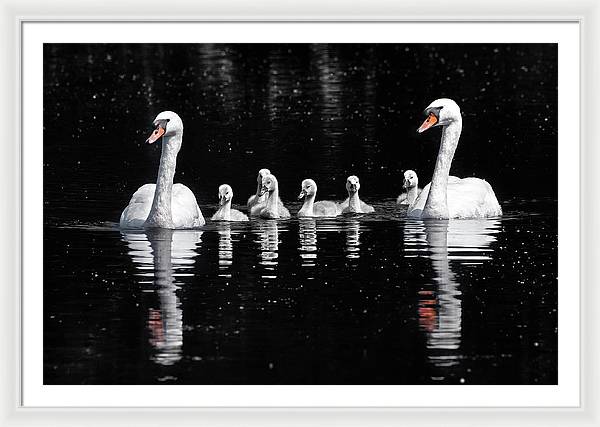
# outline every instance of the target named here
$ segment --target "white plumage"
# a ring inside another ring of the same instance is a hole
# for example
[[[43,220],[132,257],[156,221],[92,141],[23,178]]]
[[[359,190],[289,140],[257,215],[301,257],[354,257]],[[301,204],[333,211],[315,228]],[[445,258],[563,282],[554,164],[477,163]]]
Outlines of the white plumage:
[[[179,183],[172,185],[172,200],[171,204],[173,228],[177,229],[194,228],[204,225],[205,221],[192,191],[185,185]],[[144,228],[144,224],[150,212],[156,188],[156,184],[145,184],[138,189],[133,195],[128,205],[122,213],[120,220],[120,227],[130,229]]]
[[[310,179],[304,179],[301,184],[301,192],[298,198],[304,200],[303,206],[301,208],[298,213],[298,217],[334,217],[341,214],[341,210],[338,206],[338,204],[332,201],[315,201],[317,190],[317,186],[314,180]]]
[[[450,175],[447,188],[447,201],[449,218],[457,218],[461,219],[472,218],[483,218],[503,215],[492,188],[488,182],[484,180],[476,178],[467,178],[461,179]],[[430,189],[431,184],[427,184],[423,189],[416,201],[410,208],[410,216],[415,217],[420,217],[425,205]]]
[[[175,112],[165,111],[159,114],[154,121],[155,130],[146,142],[151,144],[162,137],[161,157],[156,184],[146,184],[140,187],[133,195],[128,205],[121,214],[120,221],[120,227],[126,229],[153,228],[181,229],[188,228],[194,228],[204,225],[205,221],[192,191],[183,184],[173,184],[177,155],[182,145],[183,124],[180,118]]]
[[[459,106],[451,99],[442,98],[434,101],[427,107],[425,111],[427,118],[418,130],[419,134],[432,127],[439,126],[443,127],[439,151],[431,183],[426,186],[412,205],[408,207],[407,215],[411,217],[444,219],[453,218],[480,218],[498,216],[503,214],[492,187],[486,181],[476,178],[460,178],[449,176],[451,164],[460,136],[462,128],[462,118]]]

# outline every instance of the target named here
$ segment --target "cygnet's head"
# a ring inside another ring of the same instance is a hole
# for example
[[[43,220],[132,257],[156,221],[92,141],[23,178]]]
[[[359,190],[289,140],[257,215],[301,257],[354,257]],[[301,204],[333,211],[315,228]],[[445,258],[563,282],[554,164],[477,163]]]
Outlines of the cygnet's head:
[[[418,186],[418,178],[416,172],[412,170],[408,170],[404,172],[404,177],[403,188],[408,189],[410,189]]]
[[[357,193],[360,188],[360,184],[359,179],[357,176],[353,175],[347,178],[346,185],[347,192],[350,194]]]
[[[222,184],[219,188],[218,192],[219,204],[222,206],[231,201],[233,196],[233,192],[231,186],[227,184]]]
[[[306,179],[302,181],[301,187],[301,191],[298,197],[298,199],[315,195],[317,190],[317,186],[314,180],[310,179]]]
[[[258,183],[261,184],[264,177],[270,174],[270,170],[265,168],[261,169],[260,169],[258,173],[257,180]]]
[[[278,184],[277,180],[275,176],[271,174],[269,174],[262,178],[262,186],[260,194],[261,196],[266,193],[266,192],[271,193],[277,189],[278,185]]]
[[[432,127],[448,125],[453,122],[462,120],[460,108],[453,100],[446,98],[441,98],[432,102],[424,111],[424,113],[427,117],[420,127],[418,128],[417,132],[421,133]]]
[[[155,129],[145,143],[151,144],[160,138],[169,138],[176,135],[181,135],[183,132],[183,124],[181,118],[175,113],[171,111],[163,111],[157,115],[153,122]]]

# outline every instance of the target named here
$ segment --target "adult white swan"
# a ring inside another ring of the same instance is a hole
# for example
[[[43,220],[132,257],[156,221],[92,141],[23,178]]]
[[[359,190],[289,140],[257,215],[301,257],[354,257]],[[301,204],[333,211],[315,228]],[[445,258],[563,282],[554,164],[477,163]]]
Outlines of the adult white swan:
[[[183,184],[173,184],[176,165],[176,159],[182,143],[183,127],[182,121],[178,115],[171,111],[163,111],[154,120],[155,129],[146,142],[150,145],[162,137],[162,151],[156,184],[146,184],[140,187],[133,195],[128,205],[121,214],[120,221],[120,227],[125,229],[156,228],[175,229],[194,228],[204,225],[205,221],[192,191]]]
[[[460,136],[462,128],[462,119],[460,109],[452,99],[441,98],[434,101],[425,109],[426,119],[417,131],[421,133],[432,127],[443,126],[439,151],[431,183],[424,188],[414,203],[408,208],[407,215],[411,217],[444,219],[455,218],[478,218],[498,216],[502,215],[502,211],[492,188],[485,180],[474,178],[468,178],[460,179],[449,175],[451,164]]]

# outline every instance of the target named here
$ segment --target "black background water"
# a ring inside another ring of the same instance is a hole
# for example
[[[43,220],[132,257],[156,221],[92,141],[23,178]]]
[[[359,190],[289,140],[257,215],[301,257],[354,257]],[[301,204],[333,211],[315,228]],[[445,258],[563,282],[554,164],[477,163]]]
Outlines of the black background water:
[[[557,174],[557,45],[88,45],[45,45],[44,54],[44,381],[48,383],[396,383],[557,383],[556,220]],[[319,183],[319,198],[343,199],[345,178],[352,173],[361,177],[361,196],[377,206],[377,216],[310,222],[256,222],[244,225],[208,225],[201,233],[123,234],[115,227],[121,211],[138,186],[155,180],[160,147],[143,145],[157,113],[167,108],[180,114],[186,127],[175,180],[192,188],[207,218],[212,214],[219,184],[228,183],[234,187],[234,204],[242,204],[255,189],[256,170],[267,166],[279,178],[282,198],[295,212],[301,179],[311,177]],[[401,191],[403,169],[415,169],[424,185],[430,180],[438,148],[439,130],[416,135],[424,107],[437,97],[455,98],[463,110],[464,129],[452,168],[452,175],[484,177],[492,184],[506,214],[502,219],[461,223],[406,221],[393,200]]]

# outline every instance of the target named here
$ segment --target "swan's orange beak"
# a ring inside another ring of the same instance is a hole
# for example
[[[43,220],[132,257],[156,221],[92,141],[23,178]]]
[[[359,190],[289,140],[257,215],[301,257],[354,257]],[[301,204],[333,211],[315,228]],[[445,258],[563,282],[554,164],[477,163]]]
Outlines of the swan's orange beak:
[[[164,135],[165,131],[163,127],[159,125],[152,133],[148,139],[147,138],[146,143],[151,144]]]
[[[427,118],[418,129],[416,132],[421,133],[425,131],[435,125],[438,121],[437,117],[432,113],[429,113],[429,114]]]

